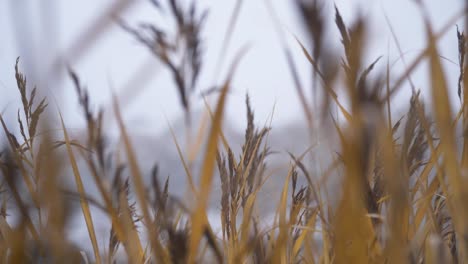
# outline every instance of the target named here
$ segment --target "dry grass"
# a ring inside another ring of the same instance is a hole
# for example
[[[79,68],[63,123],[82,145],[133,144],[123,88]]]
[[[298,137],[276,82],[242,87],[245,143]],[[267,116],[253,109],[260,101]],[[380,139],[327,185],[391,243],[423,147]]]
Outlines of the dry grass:
[[[426,18],[427,46],[401,76],[392,76],[388,66],[386,74],[375,73],[375,65],[381,63],[381,56],[368,65],[364,64],[367,24],[360,17],[350,26],[345,23],[336,6],[335,23],[339,31],[344,52],[340,61],[323,51],[326,18],[321,15],[319,0],[308,4],[298,0],[297,7],[310,39],[297,41],[305,59],[311,63],[314,95],[322,97],[318,106],[308,101],[289,47],[284,44],[284,51],[309,128],[320,121],[327,133],[339,135],[338,150],[329,168],[322,172],[307,166],[307,156],[311,148],[301,154],[289,153],[288,173],[280,176],[284,183],[277,195],[273,220],[264,226],[256,209],[263,206],[258,198],[270,176],[267,161],[272,152],[268,145],[269,127],[257,127],[249,97],[246,97],[247,123],[243,145],[238,156],[222,132],[223,114],[231,83],[245,50],[240,50],[222,86],[210,92],[220,92],[216,107],[212,112],[208,107],[211,129],[204,145],[201,171],[193,171],[171,130],[194,200],[192,206],[186,206],[169,193],[170,177],[162,183],[156,165],[151,173],[151,185],[146,185],[130,136],[122,119],[117,98],[112,99],[123,146],[124,159],[118,157],[118,149],[108,146],[102,126],[104,114],[91,110],[89,97],[75,72],[69,71],[87,126],[87,137],[83,143],[70,138],[63,120],[60,139],[37,135],[38,127],[48,127],[47,99],[37,100],[35,87],[31,89],[20,69],[19,59],[15,64],[16,79],[23,109],[18,110],[18,133],[0,117],[7,144],[0,155],[1,178],[0,257],[2,263],[20,263],[42,261],[49,263],[75,262],[117,263],[119,249],[130,263],[308,263],[468,263],[468,185],[466,171],[468,167],[468,141],[467,126],[468,75],[466,60],[466,37],[462,30],[457,28],[459,60],[458,96],[462,105],[455,114],[449,98],[455,87],[449,87],[437,47],[438,38],[456,27],[452,24],[435,33]],[[174,20],[175,33],[148,23],[133,27],[120,20],[120,25],[149,49],[171,73],[190,126],[190,104],[202,66],[203,26],[207,12],[199,12],[194,1],[187,10],[176,0],[151,1],[156,9]],[[429,62],[428,74],[432,104],[428,106],[422,102],[418,91],[413,91],[408,112],[398,120],[392,120],[391,100],[415,68],[425,60]],[[65,227],[71,216],[70,199],[79,200],[88,233],[93,252],[85,253],[67,239]],[[221,178],[220,208],[221,230],[217,235],[208,220],[208,204],[216,174]],[[100,244],[95,231],[91,206],[105,212],[110,222],[108,244]],[[83,160],[97,189],[99,200],[92,199],[82,181],[84,171],[77,163]],[[223,47],[227,49],[242,1],[239,2],[232,16]],[[333,203],[325,184],[331,174],[339,175],[339,186],[331,191],[336,198]],[[338,98],[337,93],[339,73],[344,73],[346,98]],[[66,176],[75,181],[76,192],[67,191],[64,184]],[[345,121],[338,122],[331,109],[336,107]],[[463,127],[462,138],[455,137],[457,127]],[[71,167],[73,175],[63,175],[66,167]],[[349,110],[343,106],[344,99],[349,103]],[[322,109],[320,114],[313,113],[313,109]],[[422,15],[427,17],[421,4]]]

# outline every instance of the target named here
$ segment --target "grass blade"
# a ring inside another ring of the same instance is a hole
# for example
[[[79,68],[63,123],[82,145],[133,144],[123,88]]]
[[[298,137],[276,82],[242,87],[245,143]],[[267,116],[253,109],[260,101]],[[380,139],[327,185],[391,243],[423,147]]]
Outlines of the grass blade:
[[[63,130],[64,138],[68,156],[71,164],[78,192],[80,195],[80,203],[85,220],[89,236],[92,244],[95,257],[96,263],[101,263],[99,247],[97,241],[93,222],[88,202],[86,198],[85,190],[83,184],[82,179],[78,167],[75,156],[71,147],[70,140],[62,116],[59,112],[60,116],[61,125]]]

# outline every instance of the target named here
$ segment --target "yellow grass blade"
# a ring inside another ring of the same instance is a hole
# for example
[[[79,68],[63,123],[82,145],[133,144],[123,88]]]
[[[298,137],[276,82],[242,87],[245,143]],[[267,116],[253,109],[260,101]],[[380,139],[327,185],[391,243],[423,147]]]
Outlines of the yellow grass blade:
[[[287,176],[285,180],[281,194],[277,210],[277,216],[279,229],[275,245],[276,249],[273,255],[273,263],[287,263],[286,243],[287,243],[289,231],[289,225],[287,221],[286,215],[287,211],[287,198],[290,178],[291,178],[293,171],[293,167],[291,167]]]
[[[0,121],[10,146],[12,152],[17,163],[22,177],[26,185],[33,202],[36,208],[39,208],[39,204],[36,195],[33,184],[30,177],[27,173],[22,163],[21,162],[21,158],[17,151],[15,150],[15,146],[8,134],[9,132],[7,128],[2,115],[0,115]],[[39,235],[32,221],[27,213],[27,209],[22,203],[21,197],[17,190],[11,186],[12,182],[10,181],[6,181],[12,190],[12,194],[17,203],[18,206],[29,230],[34,239],[39,239]]]
[[[18,152],[15,147],[15,145],[11,138],[8,134],[10,133],[7,128],[2,115],[0,115],[0,121],[1,123],[6,136],[11,149],[11,151],[14,155],[15,159],[18,161],[18,165],[22,176],[25,183],[36,207],[38,206],[37,197],[36,199],[35,191],[35,187],[31,178],[26,171],[21,161],[23,160],[21,156]]]
[[[12,240],[13,231],[6,220],[7,219],[3,216],[0,216],[0,232],[4,240],[7,244]]]
[[[97,263],[101,263],[100,253],[97,241],[93,222],[91,214],[88,203],[86,199],[86,195],[81,177],[75,157],[75,156],[71,147],[70,141],[61,113],[59,113],[65,141],[67,152],[72,168],[78,193],[80,194],[80,202],[83,214],[86,224],[89,236],[92,244],[95,257]]]
[[[189,186],[194,195],[197,195],[197,191],[195,185],[193,181],[193,177],[191,172],[186,162],[183,154],[175,134],[171,125],[170,125],[168,120],[166,120],[168,124],[170,131],[171,135],[176,146],[179,157],[183,165],[187,178],[187,180],[189,184]]]
[[[243,217],[241,226],[240,230],[241,236],[240,234],[241,240],[241,245],[246,245],[248,242],[249,238],[250,226],[252,219],[251,219],[253,211],[256,198],[256,192],[252,192],[248,197],[244,207],[243,213]]]
[[[145,186],[141,172],[136,158],[135,153],[122,118],[119,107],[117,99],[114,95],[113,98],[114,111],[116,116],[123,141],[124,146],[128,161],[135,190],[136,195],[141,209],[143,214],[143,218],[144,222],[148,228],[149,235],[151,244],[157,257],[164,263],[169,263],[169,257],[167,252],[160,243],[158,237],[159,235],[154,227],[148,209],[148,203],[146,197],[146,193]]]
[[[122,228],[125,235],[125,240],[123,240],[123,244],[125,249],[128,253],[128,257],[130,262],[137,263],[143,262],[146,257],[144,252],[137,232],[134,227],[134,223],[132,217],[129,207],[128,201],[126,195],[122,194],[118,197],[120,206],[119,210],[121,213],[120,219],[119,219],[122,224]]]
[[[436,39],[433,33],[429,22],[426,20],[426,26],[428,37],[428,50],[430,69],[429,73],[431,84],[431,92],[433,103],[435,119],[440,136],[440,142],[443,160],[443,168],[448,180],[450,187],[450,193],[451,197],[446,201],[452,213],[455,232],[460,235],[465,234],[468,230],[466,224],[468,217],[468,208],[466,205],[467,192],[465,187],[466,183],[462,178],[458,160],[457,148],[455,142],[455,132],[451,124],[453,117],[449,99],[447,81],[438,54]],[[464,262],[468,261],[467,243],[463,238],[460,242],[459,251],[460,261]]]
[[[309,233],[309,229],[313,229],[312,230],[315,228],[316,220],[316,216],[318,211],[314,211],[314,212],[307,222],[306,227],[301,233],[295,242],[293,246],[293,249],[292,254],[293,258],[296,258],[299,252],[299,251],[304,244],[304,241]]]
[[[208,139],[208,142],[202,168],[200,178],[201,176],[199,191],[198,203],[191,217],[192,227],[192,231],[190,239],[189,248],[188,263],[194,263],[198,250],[200,241],[208,223],[206,214],[207,204],[209,198],[215,165],[217,149],[218,139],[222,125],[223,114],[226,101],[226,99],[235,70],[239,62],[246,50],[242,49],[239,54],[231,69],[230,74],[221,91],[219,99],[216,108],[211,128]]]
[[[340,102],[338,99],[338,97],[331,87],[330,88],[324,75],[323,74],[319,69],[316,63],[310,54],[299,39],[295,36],[294,36],[297,42],[301,48],[304,54],[307,59],[314,67],[315,71],[316,71],[323,82],[324,83],[324,87],[329,96],[331,96],[348,122],[352,121],[351,120],[351,115],[344,107]]]
[[[253,191],[248,197],[244,207],[243,213],[242,222],[240,226],[239,231],[241,239],[237,240],[238,233],[232,236],[236,236],[231,239],[227,253],[228,257],[228,263],[244,263],[246,259],[248,259],[249,255],[253,250],[251,236],[249,236],[250,229],[252,220],[252,216],[257,193]]]
[[[204,113],[201,118],[201,120],[195,137],[195,141],[193,142],[187,142],[189,143],[188,150],[188,164],[192,164],[194,160],[195,161],[203,146],[206,131],[209,124],[209,117]],[[206,105],[206,101],[204,95],[203,98]]]
[[[224,148],[226,152],[229,151],[230,148],[227,140],[225,136],[222,128],[221,127],[220,134],[220,138],[224,147]],[[214,117],[213,113],[205,97],[203,98],[204,100],[205,106],[208,112],[212,122],[214,118]],[[236,158],[234,156],[233,158],[234,164],[237,164]]]
[[[99,176],[96,168],[93,162],[86,160],[90,169],[91,174],[93,177],[98,189],[102,196],[104,201],[105,208],[110,216],[111,217],[112,225],[117,237],[123,244],[125,250],[129,258],[133,261],[138,261],[142,259],[143,255],[143,251],[142,247],[141,242],[136,231],[133,227],[131,216],[127,214],[118,215],[112,203],[109,192],[106,189],[102,180]],[[122,210],[128,210],[128,203],[125,198],[125,201],[120,203],[125,205]],[[80,150],[83,156],[85,156],[83,152],[85,150],[81,149]],[[129,227],[126,223],[132,224]]]

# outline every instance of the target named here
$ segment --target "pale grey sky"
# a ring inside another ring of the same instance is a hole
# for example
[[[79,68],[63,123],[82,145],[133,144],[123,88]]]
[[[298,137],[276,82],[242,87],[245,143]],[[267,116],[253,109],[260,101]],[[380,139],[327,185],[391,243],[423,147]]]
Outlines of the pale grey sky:
[[[75,69],[89,89],[93,102],[97,105],[109,105],[111,84],[123,103],[131,101],[125,111],[125,119],[136,129],[158,131],[166,129],[164,115],[171,119],[181,116],[182,112],[175,89],[171,82],[170,76],[150,53],[131,36],[118,27],[105,12],[111,4],[124,1],[101,0],[71,1],[47,0],[41,2],[21,0],[0,0],[0,31],[3,40],[0,52],[0,86],[6,95],[0,99],[0,109],[7,107],[7,115],[16,112],[18,97],[15,88],[13,66],[17,56],[21,56],[21,67],[31,80],[35,80],[41,89],[47,87],[56,97],[70,127],[79,127],[81,118],[71,83],[66,76],[52,86],[47,78],[53,58],[59,56]],[[287,44],[292,51],[307,94],[310,81],[310,67],[292,36],[296,35],[305,42],[307,35],[303,32],[292,0],[266,0],[244,1],[228,52],[221,69],[215,69],[222,41],[231,15],[237,0],[199,0],[199,6],[211,10],[202,34],[205,38],[205,65],[198,88],[205,89],[224,80],[227,68],[238,50],[245,44],[249,44],[251,48],[242,62],[236,75],[226,115],[240,126],[244,121],[244,94],[248,91],[251,96],[256,113],[260,120],[266,120],[276,103],[274,122],[283,124],[303,117],[275,27],[266,8],[266,2],[270,2],[281,21],[283,31],[287,39]],[[384,67],[388,55],[391,63],[395,61],[399,56],[384,17],[388,16],[406,56],[407,63],[418,54],[424,46],[425,38],[421,15],[414,1],[400,0],[387,1],[339,0],[325,2],[323,10],[330,30],[328,44],[338,52],[342,52],[339,35],[334,23],[334,3],[338,6],[346,23],[350,25],[357,13],[363,14],[370,23],[372,44],[368,46],[368,62],[374,60],[377,56],[384,55],[379,67]],[[425,1],[435,28],[439,28],[462,7],[462,0],[445,1]],[[131,3],[129,8],[118,16],[131,23],[155,20],[164,23],[147,1],[139,0]],[[98,19],[110,22],[93,44],[78,58],[66,54],[82,35],[95,29],[93,22]],[[441,42],[441,54],[457,63],[457,46],[454,27]],[[427,83],[425,70],[422,66],[413,76],[416,86],[423,89]],[[142,68],[146,69],[144,75],[149,81],[132,85],[125,85]],[[447,68],[454,91],[458,67],[447,61]],[[396,74],[405,68],[401,59],[391,71]],[[402,92],[394,103],[397,107],[408,95]],[[203,108],[202,100],[193,103]]]

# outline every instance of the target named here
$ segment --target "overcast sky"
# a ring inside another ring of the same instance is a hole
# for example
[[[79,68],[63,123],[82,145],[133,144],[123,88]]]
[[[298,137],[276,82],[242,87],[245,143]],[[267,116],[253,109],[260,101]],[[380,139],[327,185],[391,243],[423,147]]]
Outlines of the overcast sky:
[[[29,79],[49,94],[49,100],[53,106],[56,99],[60,109],[64,112],[66,122],[71,128],[80,126],[80,118],[73,87],[65,74],[56,80],[50,78],[51,67],[58,58],[75,69],[88,88],[95,105],[109,105],[111,88],[116,91],[125,109],[125,119],[136,130],[149,130],[159,132],[167,128],[164,116],[172,120],[182,115],[178,97],[169,74],[147,50],[131,36],[116,25],[115,16],[133,24],[155,21],[162,24],[166,23],[146,0],[131,1],[123,12],[108,14],[109,7],[123,1],[100,0],[66,1],[51,0],[37,1],[15,0],[0,0],[0,33],[2,37],[0,52],[0,86],[3,92],[0,101],[0,110],[6,109],[5,114],[14,120],[19,96],[16,91],[13,66],[17,56],[21,56],[20,67],[26,72]],[[310,66],[294,40],[294,35],[307,42],[307,36],[301,26],[293,1],[285,0],[254,0],[244,1],[227,54],[220,69],[216,67],[226,29],[237,0],[199,0],[200,9],[207,8],[210,12],[203,31],[205,51],[205,63],[198,87],[202,90],[224,81],[229,66],[237,51],[246,44],[251,45],[236,74],[227,112],[228,118],[240,126],[244,123],[244,96],[247,91],[252,96],[253,105],[259,120],[265,121],[271,113],[275,104],[274,124],[285,124],[290,121],[304,119],[281,47],[281,43],[266,4],[270,3],[280,19],[282,31],[293,54],[305,88],[310,84]],[[371,62],[380,55],[385,56],[378,69],[383,70],[388,56],[391,64],[400,57],[384,16],[388,17],[409,63],[426,44],[421,14],[414,1],[402,0],[382,0],[376,1],[338,0],[334,1],[324,1],[323,12],[327,20],[329,32],[327,45],[342,53],[339,34],[334,23],[334,3],[339,8],[346,23],[350,25],[358,14],[362,14],[371,25],[370,44],[367,48],[367,61]],[[462,6],[463,0],[423,1],[428,8],[434,27],[439,30]],[[441,42],[441,55],[457,63],[456,28],[454,24],[452,29]],[[424,66],[412,75],[416,86],[424,91],[427,81]],[[445,61],[455,96],[456,92],[457,64]],[[77,43],[91,32],[99,32],[91,44],[77,47]],[[391,70],[394,76],[404,69],[404,62],[400,59]],[[393,104],[400,106],[408,99],[408,93],[403,91]],[[136,76],[143,81],[137,83],[130,81]],[[194,104],[202,108],[202,101],[198,99]]]

